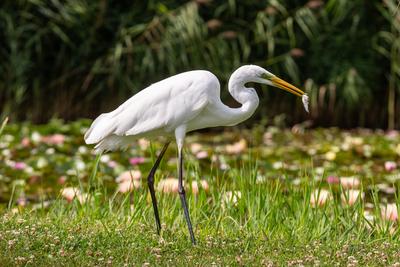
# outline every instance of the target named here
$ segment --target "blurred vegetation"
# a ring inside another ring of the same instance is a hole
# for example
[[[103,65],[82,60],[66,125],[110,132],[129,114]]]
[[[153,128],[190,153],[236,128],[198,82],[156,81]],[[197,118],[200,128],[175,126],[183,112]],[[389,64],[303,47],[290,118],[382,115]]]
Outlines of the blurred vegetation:
[[[311,118],[317,125],[359,126],[393,128],[400,126],[400,102],[396,98],[400,92],[400,14],[397,0],[374,1],[320,0],[301,1],[289,0],[254,1],[238,0],[221,1],[213,0],[180,1],[176,0],[153,1],[24,0],[3,0],[0,5],[0,105],[2,114],[13,119],[43,122],[52,117],[71,119],[82,117],[93,117],[99,113],[113,109],[126,98],[152,83],[173,74],[192,69],[208,69],[218,75],[224,87],[232,71],[238,66],[248,63],[260,65],[297,85],[305,87],[311,97]],[[270,118],[286,111],[285,123],[295,123],[307,118],[298,99],[276,90],[260,90],[261,104],[255,119]],[[234,102],[224,89],[222,97],[227,104]]]

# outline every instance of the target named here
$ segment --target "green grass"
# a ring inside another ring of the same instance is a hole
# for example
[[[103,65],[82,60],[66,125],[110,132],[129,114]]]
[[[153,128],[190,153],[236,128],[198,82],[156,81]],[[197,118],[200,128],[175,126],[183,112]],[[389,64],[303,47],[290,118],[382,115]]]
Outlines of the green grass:
[[[197,232],[200,243],[194,247],[190,245],[182,228],[173,228],[164,231],[161,238],[154,234],[154,229],[145,224],[135,223],[131,224],[126,220],[117,222],[116,218],[108,217],[100,220],[88,219],[71,220],[65,217],[61,219],[47,219],[34,217],[35,221],[11,218],[2,223],[2,239],[9,239],[1,247],[2,266],[25,265],[38,266],[61,265],[111,265],[120,266],[124,264],[133,265],[168,265],[173,266],[196,265],[209,266],[214,263],[219,266],[244,265],[248,266],[271,265],[315,265],[319,264],[331,266],[335,264],[359,266],[386,266],[397,261],[399,256],[399,244],[383,239],[361,238],[350,234],[339,238],[333,238],[297,241],[286,238],[267,238],[249,233],[238,228],[234,229],[229,233],[215,235],[208,233],[214,229],[203,229]]]
[[[209,266],[213,264],[220,266],[245,265],[317,265],[386,266],[397,262],[400,255],[399,231],[390,224],[380,220],[378,215],[374,222],[368,222],[363,215],[363,203],[359,201],[352,207],[344,206],[339,199],[335,198],[322,208],[311,208],[309,204],[310,193],[316,185],[312,182],[295,187],[278,181],[269,181],[265,183],[255,183],[254,170],[249,168],[242,171],[234,183],[235,189],[243,194],[236,204],[230,202],[222,205],[222,196],[227,188],[226,184],[218,188],[213,185],[209,195],[203,191],[197,196],[188,193],[190,211],[199,245],[191,246],[178,195],[163,195],[158,193],[163,231],[159,237],[156,233],[155,224],[150,201],[146,188],[134,192],[133,196],[126,195],[109,198],[100,187],[91,193],[88,202],[81,205],[76,199],[73,203],[67,203],[60,199],[56,199],[49,210],[15,210],[5,213],[1,218],[0,229],[0,258],[3,266],[24,265],[34,266],[65,265],[104,265],[119,266],[125,264],[138,266],[147,264],[177,266],[194,265]]]
[[[162,144],[157,140],[146,149],[136,144],[126,151],[112,153],[96,158],[83,143],[82,135],[89,122],[81,121],[64,124],[58,120],[46,125],[6,124],[0,137],[0,266],[7,266],[108,266],[141,266],[145,265],[184,266],[192,265],[207,266],[316,266],[398,266],[400,257],[399,220],[385,221],[381,215],[383,204],[398,203],[400,171],[398,167],[388,171],[384,164],[391,160],[398,165],[400,157],[400,134],[393,132],[359,130],[355,131],[340,131],[336,129],[301,129],[297,131],[272,127],[257,127],[252,130],[227,132],[216,134],[192,134],[188,136],[185,154],[185,181],[190,185],[192,181],[207,180],[210,191],[200,190],[197,196],[187,187],[188,203],[198,245],[191,245],[178,194],[157,191],[162,227],[161,236],[157,235],[152,206],[145,178]],[[350,206],[343,203],[342,193],[347,191],[339,185],[328,181],[327,176],[336,177],[355,176],[361,184],[356,188],[366,195]],[[142,175],[139,188],[129,193],[118,192],[115,178],[126,170],[140,171]],[[176,152],[171,146],[156,175],[156,187],[162,179],[176,175]],[[70,203],[60,196],[60,188],[71,186],[79,188],[87,197],[82,204],[76,198]],[[328,190],[333,197],[325,205],[313,208],[309,201],[313,192],[320,189]],[[240,140],[249,143],[236,153],[229,152],[228,146],[236,143]],[[224,200],[227,192],[240,192],[237,203]],[[208,153],[206,158],[200,157],[190,146],[195,143],[201,144],[201,151]],[[55,133],[64,135],[56,143],[49,141]],[[129,159],[141,157],[143,164],[131,164]]]

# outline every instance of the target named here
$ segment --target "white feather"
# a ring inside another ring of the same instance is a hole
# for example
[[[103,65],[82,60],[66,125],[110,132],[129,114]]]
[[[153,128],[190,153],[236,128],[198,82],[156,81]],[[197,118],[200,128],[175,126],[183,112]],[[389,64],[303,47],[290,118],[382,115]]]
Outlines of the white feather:
[[[209,90],[218,90],[212,94],[219,94],[219,86],[213,86],[212,82],[218,82],[217,78],[211,73],[207,71],[192,71],[176,75],[151,85],[130,98],[115,110],[111,112],[102,114],[94,121],[90,128],[86,133],[84,137],[86,143],[91,144],[98,143],[96,146],[96,151],[115,150],[141,136],[173,135],[175,129],[180,125],[188,122],[198,115],[206,105],[210,94]],[[127,140],[125,136],[131,136]]]

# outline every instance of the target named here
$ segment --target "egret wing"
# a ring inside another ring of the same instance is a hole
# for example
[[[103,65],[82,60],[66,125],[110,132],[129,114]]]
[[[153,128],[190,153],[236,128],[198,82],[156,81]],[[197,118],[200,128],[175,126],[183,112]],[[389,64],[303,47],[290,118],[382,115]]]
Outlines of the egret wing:
[[[130,98],[115,110],[111,112],[102,114],[95,120],[90,128],[85,135],[85,141],[89,144],[98,142],[111,135],[123,136],[144,134],[152,131],[161,130],[168,132],[172,131],[178,126],[194,118],[206,106],[208,101],[206,87],[209,85],[201,79],[193,79],[191,73],[186,73],[174,76],[154,84],[146,88]]]
[[[131,127],[127,130],[122,128],[116,130],[118,134],[133,135],[137,135],[159,130],[163,130],[165,132],[171,132],[180,125],[184,124],[196,117],[203,109],[207,104],[208,100],[204,90],[199,90],[194,81],[187,84],[175,84],[171,85],[167,88],[159,89],[162,93],[148,101],[143,101],[140,108],[135,108],[136,116],[132,118],[130,123]]]

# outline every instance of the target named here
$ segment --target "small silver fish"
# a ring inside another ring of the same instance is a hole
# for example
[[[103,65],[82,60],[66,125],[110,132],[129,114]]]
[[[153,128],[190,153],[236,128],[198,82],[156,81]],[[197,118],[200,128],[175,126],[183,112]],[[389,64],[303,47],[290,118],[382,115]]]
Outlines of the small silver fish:
[[[308,95],[304,94],[303,96],[302,94],[302,101],[305,109],[308,114],[309,112],[309,99]]]

